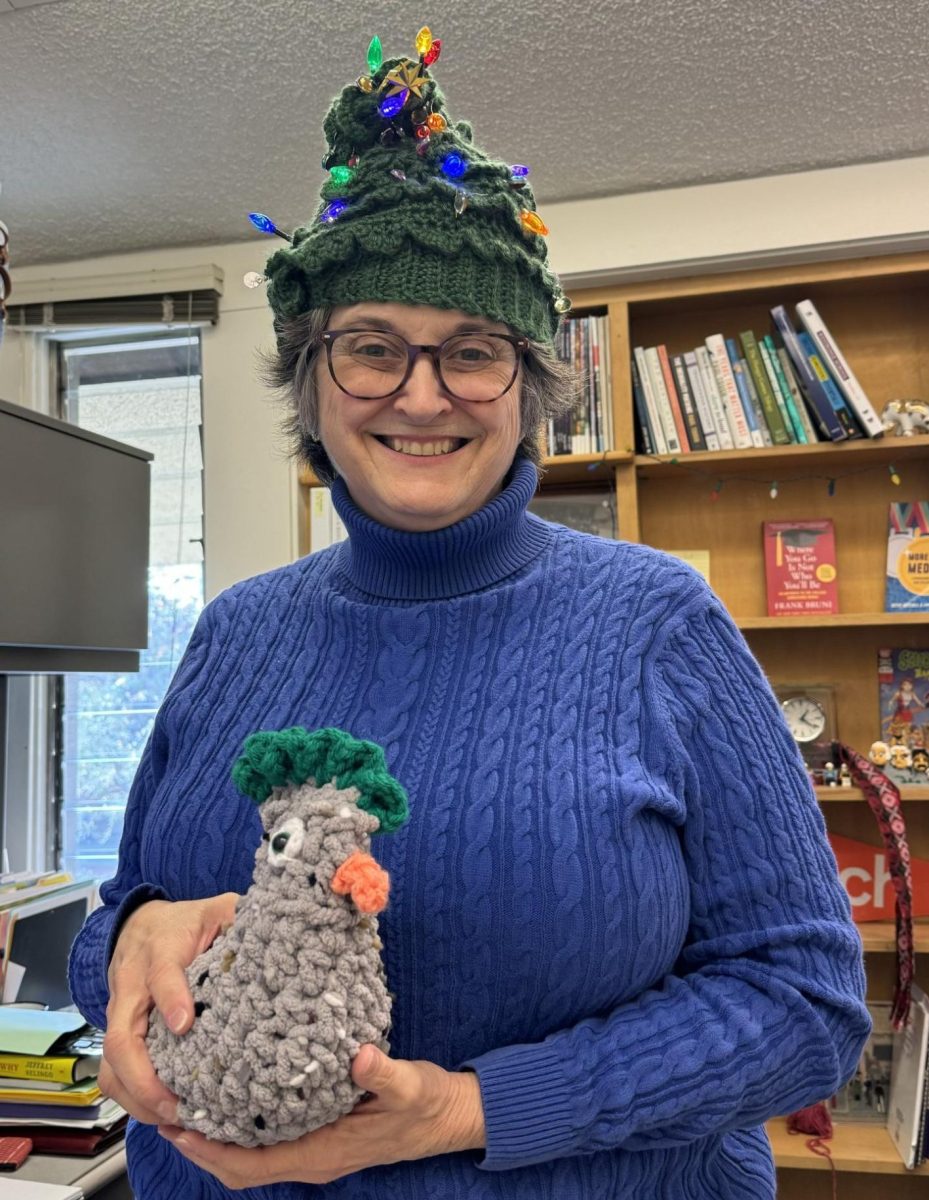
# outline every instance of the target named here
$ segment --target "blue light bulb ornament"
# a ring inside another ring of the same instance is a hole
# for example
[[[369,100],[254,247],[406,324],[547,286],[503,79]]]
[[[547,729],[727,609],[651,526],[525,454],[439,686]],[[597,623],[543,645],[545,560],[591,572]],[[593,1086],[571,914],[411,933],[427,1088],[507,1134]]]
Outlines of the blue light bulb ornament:
[[[468,165],[466,160],[458,154],[453,153],[445,156],[440,164],[440,168],[445,175],[453,179],[461,178],[466,173]]]
[[[343,200],[338,199],[331,202],[321,214],[319,219],[323,223],[331,224],[335,222],[342,213],[348,206],[347,202]]]
[[[515,164],[510,166],[511,175],[516,178],[524,178],[530,174],[530,169],[528,166],[520,164]]]
[[[392,119],[400,113],[404,106],[409,95],[409,89],[404,89],[398,93],[383,100],[378,107],[379,114],[386,119]]]
[[[264,233],[276,236],[290,243],[292,242],[292,238],[277,228],[271,219],[264,214],[255,212],[248,214],[250,222],[259,230]]]

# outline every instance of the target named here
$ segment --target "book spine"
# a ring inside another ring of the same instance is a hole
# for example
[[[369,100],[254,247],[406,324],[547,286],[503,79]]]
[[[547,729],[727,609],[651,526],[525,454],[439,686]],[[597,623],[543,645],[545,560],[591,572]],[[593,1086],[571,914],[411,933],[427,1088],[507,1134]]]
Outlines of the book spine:
[[[796,305],[797,314],[810,336],[822,351],[822,357],[866,435],[873,438],[883,436],[883,428],[879,417],[832,335],[811,300],[803,300]]]
[[[602,364],[601,381],[601,388],[604,399],[605,422],[604,445],[604,451],[615,449],[614,423],[613,418],[613,403],[610,331],[609,319],[606,315],[599,318],[601,326],[601,360]]]
[[[796,332],[783,304],[769,310],[776,328],[790,357],[800,387],[827,438],[834,441],[846,440],[847,434],[839,422],[833,407],[798,340]]]
[[[635,356],[631,358],[632,381],[634,402],[641,436],[642,449],[645,454],[652,455],[656,453],[655,446],[650,425],[644,392]]]
[[[729,359],[729,363],[749,429],[752,445],[758,448],[763,447],[763,440],[755,411],[744,379],[742,375],[742,368],[735,339],[725,338],[725,345]]]
[[[69,1084],[75,1083],[74,1070],[78,1059],[71,1057],[52,1057],[17,1055],[0,1055],[0,1076],[14,1079]]]
[[[688,440],[693,451],[703,451],[707,449],[707,443],[700,423],[697,409],[690,387],[685,369],[682,355],[676,355],[670,360],[678,390],[685,420]]]
[[[668,448],[660,418],[657,404],[652,387],[651,378],[648,368],[645,351],[642,347],[635,347],[633,353],[646,403],[655,449],[655,453],[660,455],[668,453]]]
[[[668,453],[676,454],[682,452],[669,400],[666,394],[660,361],[656,347],[648,347],[645,351],[646,368],[650,380],[657,411]]]
[[[724,339],[721,334],[712,334],[704,340],[717,380],[718,389],[723,397],[729,417],[736,449],[747,449],[752,447],[752,438],[729,361]]]
[[[763,446],[768,447],[773,445],[772,437],[765,419],[763,408],[755,386],[753,378],[746,359],[744,357],[739,360],[744,381],[749,394],[750,401],[756,414],[757,423],[761,433]]]
[[[684,364],[700,423],[705,437],[707,450],[718,451],[721,446],[716,431],[715,424],[703,383],[703,378],[693,350],[683,355]]]
[[[789,356],[783,347],[775,347],[774,352],[781,369],[782,375],[794,404],[794,409],[798,415],[808,444],[814,444],[820,440],[812,423],[808,409],[800,392]]]
[[[605,448],[603,437],[603,401],[601,383],[599,331],[599,320],[592,316],[589,320],[591,339],[591,355],[594,407],[594,434],[592,442],[592,452],[601,453]]]
[[[784,420],[762,358],[754,333],[750,330],[740,334],[740,339],[754,384],[759,397],[773,445],[785,445],[791,443],[792,439]]]
[[[716,374],[713,368],[710,356],[705,346],[697,346],[694,351],[703,380],[705,392],[709,401],[721,449],[725,450],[734,449],[734,441],[728,414],[728,407],[719,391]]]
[[[783,372],[778,354],[778,349],[771,335],[765,335],[759,344],[765,365],[769,369],[773,384],[777,389],[793,441],[800,444],[807,444],[808,438],[795,397],[788,384]]]
[[[852,412],[827,370],[818,353],[815,342],[805,330],[798,332],[798,339],[836,414],[838,419],[848,438],[858,438],[862,435]]]
[[[692,448],[688,435],[687,425],[681,401],[678,394],[666,346],[662,344],[656,347],[661,368],[662,379],[674,421],[675,427],[682,452],[689,452]]]

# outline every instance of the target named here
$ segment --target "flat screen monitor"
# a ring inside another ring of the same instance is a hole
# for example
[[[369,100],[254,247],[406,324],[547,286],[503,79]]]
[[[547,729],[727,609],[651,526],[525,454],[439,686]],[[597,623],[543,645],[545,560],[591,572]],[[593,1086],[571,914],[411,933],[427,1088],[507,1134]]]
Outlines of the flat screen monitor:
[[[147,587],[151,454],[32,411],[0,400],[0,672],[46,672],[138,669],[139,652],[147,643]]]

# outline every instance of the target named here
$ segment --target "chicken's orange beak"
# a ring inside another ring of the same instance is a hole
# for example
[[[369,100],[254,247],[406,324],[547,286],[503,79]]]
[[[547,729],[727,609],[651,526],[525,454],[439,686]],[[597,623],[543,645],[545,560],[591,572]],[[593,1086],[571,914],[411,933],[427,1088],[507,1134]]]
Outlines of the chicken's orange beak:
[[[369,914],[379,913],[386,907],[389,889],[389,876],[370,854],[355,851],[340,865],[332,879],[332,890],[341,895],[350,895],[353,902],[361,912]]]

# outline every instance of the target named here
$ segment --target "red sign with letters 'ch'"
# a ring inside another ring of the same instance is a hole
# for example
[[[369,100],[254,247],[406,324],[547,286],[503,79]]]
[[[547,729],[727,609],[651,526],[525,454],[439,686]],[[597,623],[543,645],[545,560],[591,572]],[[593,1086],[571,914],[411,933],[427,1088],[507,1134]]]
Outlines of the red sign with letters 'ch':
[[[861,923],[872,921],[893,921],[895,917],[895,891],[887,863],[887,854],[883,849],[830,832],[829,839],[837,858],[840,878],[851,902],[853,919]],[[929,861],[913,858],[911,864],[913,887],[913,917],[929,916]]]

